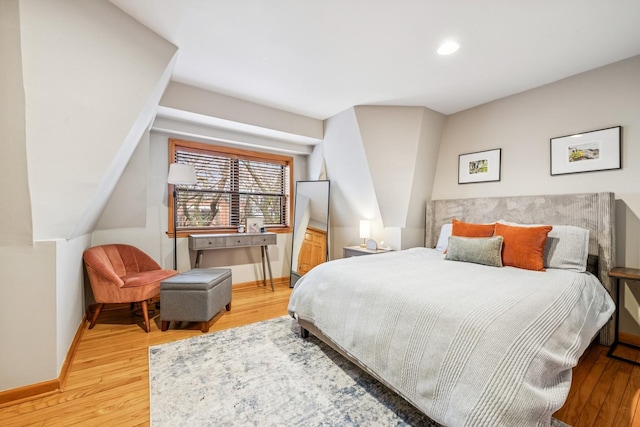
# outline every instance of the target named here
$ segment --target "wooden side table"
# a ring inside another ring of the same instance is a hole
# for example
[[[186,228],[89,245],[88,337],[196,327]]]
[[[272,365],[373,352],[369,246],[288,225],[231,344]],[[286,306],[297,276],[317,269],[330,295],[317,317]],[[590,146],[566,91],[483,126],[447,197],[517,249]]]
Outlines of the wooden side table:
[[[616,279],[616,299],[615,303],[616,307],[616,317],[614,343],[611,346],[606,356],[627,362],[636,365],[640,366],[640,363],[633,360],[627,359],[613,354],[617,346],[620,345],[640,350],[640,347],[635,345],[619,342],[618,336],[619,334],[619,314],[620,308],[619,304],[620,298],[620,281],[621,279],[633,282],[640,282],[640,269],[620,267],[616,267],[609,271],[609,277],[612,277]]]
[[[388,249],[368,249],[364,247],[358,246],[350,246],[346,247],[343,247],[343,258],[347,258],[349,257],[367,255],[383,253],[391,251]]]

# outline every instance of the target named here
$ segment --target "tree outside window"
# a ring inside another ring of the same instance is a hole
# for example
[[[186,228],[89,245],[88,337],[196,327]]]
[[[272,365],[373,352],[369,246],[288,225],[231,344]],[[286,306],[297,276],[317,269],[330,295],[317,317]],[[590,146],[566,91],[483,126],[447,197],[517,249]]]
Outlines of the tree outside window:
[[[170,139],[170,162],[193,164],[196,171],[197,181],[195,185],[177,188],[177,232],[191,233],[196,232],[235,231],[239,225],[245,224],[246,218],[262,218],[266,227],[272,231],[289,227],[292,165],[294,161],[291,157],[236,149],[174,139]],[[173,210],[172,189],[169,190],[170,224],[173,224]]]

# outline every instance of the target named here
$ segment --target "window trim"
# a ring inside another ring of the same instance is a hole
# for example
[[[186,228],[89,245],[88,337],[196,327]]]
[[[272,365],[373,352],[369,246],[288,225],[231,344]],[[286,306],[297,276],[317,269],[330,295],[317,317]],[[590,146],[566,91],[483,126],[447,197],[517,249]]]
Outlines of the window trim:
[[[207,154],[219,154],[225,156],[236,156],[247,159],[281,164],[289,167],[289,194],[288,213],[287,220],[288,224],[284,226],[269,226],[268,231],[279,233],[292,233],[292,227],[293,209],[294,203],[293,198],[294,184],[293,157],[263,152],[247,150],[224,146],[184,140],[173,138],[169,138],[169,164],[173,163],[175,158],[176,150],[182,148]],[[214,234],[237,233],[237,227],[222,228],[202,230],[203,229],[181,229],[177,231],[177,237],[187,237],[191,234]],[[170,238],[174,236],[173,223],[174,225],[174,198],[173,196],[174,184],[168,184],[168,223],[167,234]]]

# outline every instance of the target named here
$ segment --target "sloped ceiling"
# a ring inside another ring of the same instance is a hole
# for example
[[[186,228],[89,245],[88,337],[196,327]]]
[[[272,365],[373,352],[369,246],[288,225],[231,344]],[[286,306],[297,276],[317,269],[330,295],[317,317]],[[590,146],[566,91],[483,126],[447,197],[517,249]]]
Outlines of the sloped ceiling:
[[[356,105],[389,105],[422,106],[447,115],[640,54],[640,2],[636,0],[540,0],[534,1],[478,0],[334,0],[312,1],[289,0],[267,1],[244,0],[224,1],[183,0],[110,0],[118,7],[179,48],[173,80],[244,100],[324,120]],[[452,38],[460,44],[459,52],[450,56],[439,56],[435,51],[443,41]]]
[[[61,1],[57,2],[20,2],[22,62],[28,131],[26,141],[34,240],[72,238],[92,231],[118,180],[145,129],[150,125],[162,93],[170,79],[176,47],[141,25],[108,2],[100,1],[83,2]]]

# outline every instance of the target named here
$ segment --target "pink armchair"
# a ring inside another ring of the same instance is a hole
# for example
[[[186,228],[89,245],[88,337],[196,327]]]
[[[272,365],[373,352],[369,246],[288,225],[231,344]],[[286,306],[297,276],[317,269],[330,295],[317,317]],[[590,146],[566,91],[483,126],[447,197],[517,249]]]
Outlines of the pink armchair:
[[[148,300],[159,295],[161,282],[165,279],[179,273],[174,270],[165,270],[149,256],[140,250],[133,246],[122,244],[109,244],[90,248],[84,251],[83,257],[93,294],[98,305],[91,317],[89,329],[93,328],[99,315],[105,304],[110,303],[141,303],[146,332],[150,332],[150,325],[148,311]]]

